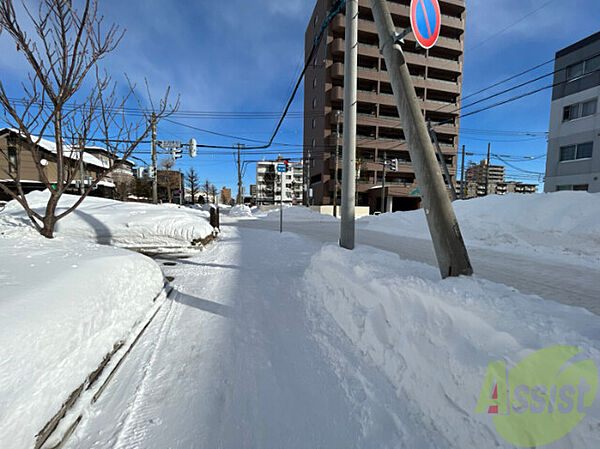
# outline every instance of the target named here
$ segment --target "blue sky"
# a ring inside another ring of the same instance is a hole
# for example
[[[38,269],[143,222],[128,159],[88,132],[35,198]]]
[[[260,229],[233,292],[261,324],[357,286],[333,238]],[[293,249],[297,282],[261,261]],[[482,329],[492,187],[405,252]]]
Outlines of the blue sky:
[[[261,111],[274,112],[281,111],[301,68],[304,55],[304,31],[314,5],[314,0],[224,0],[220,1],[104,0],[99,5],[107,21],[114,21],[128,31],[118,48],[104,63],[117,81],[125,83],[124,72],[140,85],[147,76],[153,93],[158,94],[168,85],[181,96],[181,110],[248,112]],[[557,50],[599,30],[600,4],[597,0],[554,0],[516,24],[515,22],[545,4],[549,0],[467,0],[467,27],[463,95],[467,95],[500,80],[552,58]],[[489,134],[479,130],[547,131],[550,105],[550,89],[527,98],[462,120],[461,144],[467,145],[467,151],[478,153],[469,159],[480,160],[491,139],[493,154],[542,156],[546,150],[546,138]],[[216,185],[234,187],[236,177],[231,152],[210,150],[195,159],[184,157],[177,162],[184,171],[195,166],[202,180],[207,178]],[[189,125],[218,132],[260,140],[268,139],[276,123],[276,118],[256,120],[179,118],[173,119]],[[18,82],[25,74],[26,66],[6,36],[0,36],[0,70],[3,81],[13,94],[18,94]],[[219,137],[162,121],[158,129],[158,138],[187,140],[192,137],[202,144],[231,145],[236,139]],[[276,141],[302,144],[302,118],[289,118],[285,123]],[[536,172],[544,172],[544,158],[535,161],[516,163],[519,168]],[[523,81],[554,70],[551,63],[519,80]],[[550,77],[507,96],[552,83]],[[243,182],[248,185],[254,182],[254,168],[250,167]],[[302,95],[300,91],[291,111],[302,111]]]

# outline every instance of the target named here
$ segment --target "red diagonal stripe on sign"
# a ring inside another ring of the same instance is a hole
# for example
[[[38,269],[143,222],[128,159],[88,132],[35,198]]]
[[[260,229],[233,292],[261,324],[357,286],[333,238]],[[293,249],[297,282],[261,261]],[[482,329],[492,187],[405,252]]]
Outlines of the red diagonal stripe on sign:
[[[423,0],[420,0],[420,3],[423,9],[423,11],[429,35],[429,38],[433,37],[432,36],[432,34],[426,8]]]

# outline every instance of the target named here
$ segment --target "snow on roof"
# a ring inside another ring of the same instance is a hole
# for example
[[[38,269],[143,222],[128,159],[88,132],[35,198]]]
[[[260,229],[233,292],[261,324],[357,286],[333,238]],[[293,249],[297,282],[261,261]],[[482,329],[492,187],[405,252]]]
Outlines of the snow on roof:
[[[86,164],[93,165],[102,168],[110,168],[108,161],[103,161],[89,153],[84,152],[83,157],[83,162]],[[39,147],[53,154],[57,154],[56,143],[49,140],[32,135],[32,139],[40,139],[37,143]],[[75,160],[79,160],[79,155],[78,157],[79,150],[74,148],[70,145],[63,145],[63,151],[64,157]],[[0,135],[9,132],[22,136],[19,130],[12,128],[5,128],[0,131]]]

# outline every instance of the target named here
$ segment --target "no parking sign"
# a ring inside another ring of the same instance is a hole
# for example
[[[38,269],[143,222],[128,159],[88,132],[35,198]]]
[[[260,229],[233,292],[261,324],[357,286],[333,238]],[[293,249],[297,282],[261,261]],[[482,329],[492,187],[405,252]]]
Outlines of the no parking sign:
[[[428,49],[434,46],[439,36],[441,27],[441,14],[438,0],[412,0],[410,8],[410,19],[413,32],[417,41],[423,48]]]

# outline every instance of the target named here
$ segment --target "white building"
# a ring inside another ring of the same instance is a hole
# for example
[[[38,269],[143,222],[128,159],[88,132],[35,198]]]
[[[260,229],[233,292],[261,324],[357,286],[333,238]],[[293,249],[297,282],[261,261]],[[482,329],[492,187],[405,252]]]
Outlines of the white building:
[[[255,201],[257,205],[279,204],[282,199],[283,192],[283,203],[288,204],[302,204],[303,192],[303,166],[302,162],[291,162],[287,163],[288,171],[284,173],[278,173],[277,168],[277,164],[285,164],[285,159],[281,159],[274,161],[261,161],[257,163],[256,170],[256,180]]]

